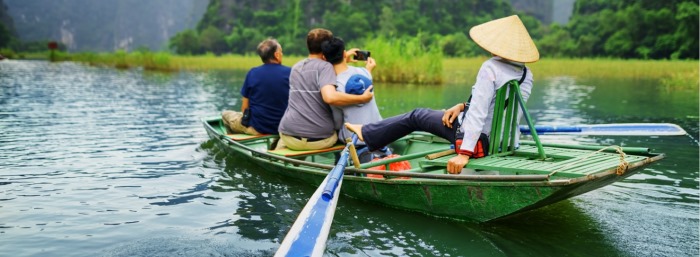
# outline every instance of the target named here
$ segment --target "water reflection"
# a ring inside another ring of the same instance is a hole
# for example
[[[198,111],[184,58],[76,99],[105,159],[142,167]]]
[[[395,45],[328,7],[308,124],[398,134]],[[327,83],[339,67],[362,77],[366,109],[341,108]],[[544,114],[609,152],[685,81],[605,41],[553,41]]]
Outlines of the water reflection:
[[[240,191],[238,207],[234,213],[234,220],[232,224],[238,228],[238,233],[245,238],[256,240],[267,240],[277,242],[280,237],[285,235],[287,230],[303,206],[300,202],[306,202],[302,199],[308,198],[308,188],[295,183],[287,184],[285,179],[267,174],[258,167],[250,164],[245,164],[246,159],[242,157],[235,157],[226,160],[225,169],[231,180],[221,181],[223,185],[234,187],[236,191]],[[260,170],[257,172],[250,172],[250,170]]]
[[[582,110],[595,108],[595,105],[587,104],[585,100],[589,99],[591,94],[596,88],[592,86],[577,84],[573,78],[567,77],[554,77],[556,78],[547,79],[539,83],[533,91],[527,105],[537,124],[542,125],[573,125],[586,123],[587,118],[585,114]]]

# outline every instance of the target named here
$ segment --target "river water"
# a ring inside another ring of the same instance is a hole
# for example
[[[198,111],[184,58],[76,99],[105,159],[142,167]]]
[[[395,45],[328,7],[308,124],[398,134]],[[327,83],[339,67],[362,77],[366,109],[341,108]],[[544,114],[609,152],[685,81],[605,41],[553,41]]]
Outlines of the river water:
[[[35,61],[1,61],[0,66],[0,256],[271,256],[315,187],[267,173],[237,156],[228,156],[209,141],[199,119],[227,108],[240,109],[240,89],[244,72],[162,73],[89,67],[71,63],[51,63]],[[668,157],[622,182],[543,208],[495,222],[481,224],[458,222],[392,209],[345,197],[340,199],[326,251],[326,256],[699,256],[699,216],[698,87],[667,88],[650,79],[634,81],[559,77],[538,80],[528,105],[537,123],[555,125],[633,122],[669,122],[681,125],[691,135],[668,137],[543,136],[543,141],[580,144],[595,143],[650,147]],[[380,85],[374,87],[382,114],[387,117],[418,107],[444,108],[467,97],[470,86],[458,85],[430,86]]]

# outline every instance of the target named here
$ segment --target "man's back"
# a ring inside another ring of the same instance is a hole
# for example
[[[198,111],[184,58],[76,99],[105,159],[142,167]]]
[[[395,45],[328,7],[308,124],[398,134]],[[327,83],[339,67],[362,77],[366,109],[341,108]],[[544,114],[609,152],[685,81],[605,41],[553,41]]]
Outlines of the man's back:
[[[288,106],[280,123],[279,128],[279,132],[287,135],[311,138],[326,138],[331,136],[335,133],[333,119],[330,107],[323,99],[320,90],[322,86],[335,84],[336,80],[335,73],[331,64],[320,59],[314,58],[307,58],[295,64],[292,68],[289,80],[290,85]]]
[[[258,132],[268,134],[277,134],[279,123],[287,107],[289,95],[289,76],[292,68],[278,64],[264,64],[250,70],[246,76],[245,84],[241,89],[242,96],[248,98],[250,102],[250,120],[249,125],[256,129]]]

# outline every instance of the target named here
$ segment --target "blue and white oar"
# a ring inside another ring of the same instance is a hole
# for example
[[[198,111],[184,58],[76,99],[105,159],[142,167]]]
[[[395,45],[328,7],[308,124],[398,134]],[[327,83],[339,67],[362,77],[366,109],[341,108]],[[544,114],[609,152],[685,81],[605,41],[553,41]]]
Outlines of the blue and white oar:
[[[357,136],[353,134],[352,142],[348,142],[345,148],[342,152],[337,164],[329,173],[311,197],[301,212],[280,246],[275,256],[322,256],[325,250],[326,244],[339,196],[343,175],[351,149],[357,141]]]
[[[676,124],[666,123],[620,123],[618,124],[577,125],[573,126],[546,126],[538,125],[534,127],[538,135],[558,134],[600,135],[627,136],[668,136],[687,135],[686,131]],[[520,126],[520,131],[524,134],[530,134],[530,129],[526,126]]]

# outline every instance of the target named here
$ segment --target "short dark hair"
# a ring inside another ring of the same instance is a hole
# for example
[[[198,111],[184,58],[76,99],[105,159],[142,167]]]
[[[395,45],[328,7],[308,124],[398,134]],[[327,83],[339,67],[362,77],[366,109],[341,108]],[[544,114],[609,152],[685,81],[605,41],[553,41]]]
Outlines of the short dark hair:
[[[343,40],[338,37],[332,37],[332,38],[322,43],[322,52],[327,61],[334,65],[342,62],[344,58],[345,45]]]
[[[277,50],[279,46],[279,45],[278,41],[273,38],[269,38],[259,43],[259,44],[257,48],[257,52],[261,59],[263,63],[268,63],[276,57],[274,55]]]
[[[332,32],[328,30],[320,28],[316,28],[311,30],[307,35],[307,47],[310,54],[317,54],[322,53],[321,45],[324,41],[328,40],[333,37]]]

